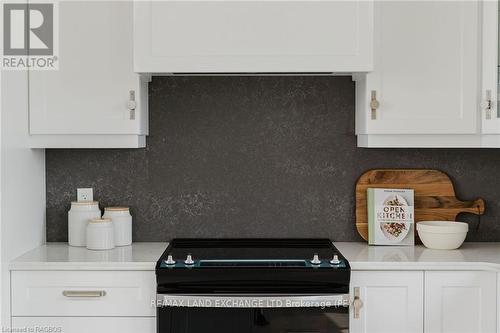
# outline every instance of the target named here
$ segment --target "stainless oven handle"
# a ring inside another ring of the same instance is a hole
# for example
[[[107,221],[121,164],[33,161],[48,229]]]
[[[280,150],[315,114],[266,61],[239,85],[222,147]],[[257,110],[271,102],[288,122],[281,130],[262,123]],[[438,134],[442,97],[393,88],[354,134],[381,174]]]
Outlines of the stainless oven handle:
[[[200,307],[223,308],[289,308],[312,307],[318,307],[322,308],[329,307],[348,307],[350,300],[349,294],[308,295],[263,295],[251,294],[231,295],[227,294],[215,295],[165,294],[157,294],[156,301],[156,307]]]

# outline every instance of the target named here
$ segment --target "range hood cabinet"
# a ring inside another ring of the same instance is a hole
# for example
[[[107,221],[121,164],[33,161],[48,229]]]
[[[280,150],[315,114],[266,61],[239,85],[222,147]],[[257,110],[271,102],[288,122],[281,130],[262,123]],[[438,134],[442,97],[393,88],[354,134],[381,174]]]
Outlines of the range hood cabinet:
[[[168,74],[213,73],[340,73],[367,72],[373,70],[373,1],[345,1],[134,1],[134,70],[139,73]]]

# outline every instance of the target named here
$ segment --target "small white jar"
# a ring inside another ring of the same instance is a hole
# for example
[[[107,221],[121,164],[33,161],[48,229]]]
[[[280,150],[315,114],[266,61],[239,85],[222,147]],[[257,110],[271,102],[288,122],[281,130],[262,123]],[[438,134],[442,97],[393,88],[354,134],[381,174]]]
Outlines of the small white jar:
[[[87,245],[87,249],[92,250],[109,250],[114,248],[114,238],[113,223],[111,219],[105,218],[97,218],[89,221],[86,231]]]
[[[68,212],[68,242],[70,246],[77,246],[86,247],[86,228],[89,220],[92,219],[101,217],[101,212],[97,201],[76,201],[71,203],[71,208]]]
[[[132,217],[128,207],[106,207],[103,217],[111,219],[113,221],[115,246],[127,246],[132,244]]]

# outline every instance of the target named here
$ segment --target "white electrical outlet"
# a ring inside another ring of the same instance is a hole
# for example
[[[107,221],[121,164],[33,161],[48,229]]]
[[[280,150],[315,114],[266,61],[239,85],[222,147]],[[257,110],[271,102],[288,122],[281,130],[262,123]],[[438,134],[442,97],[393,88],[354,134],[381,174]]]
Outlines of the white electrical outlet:
[[[93,201],[93,188],[77,188],[77,201]]]

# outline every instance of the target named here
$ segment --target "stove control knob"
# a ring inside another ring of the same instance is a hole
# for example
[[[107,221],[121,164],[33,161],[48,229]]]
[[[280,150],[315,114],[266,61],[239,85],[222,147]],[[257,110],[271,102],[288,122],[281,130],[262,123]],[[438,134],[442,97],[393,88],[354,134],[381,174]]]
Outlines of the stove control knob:
[[[169,254],[167,257],[167,260],[165,260],[165,264],[168,265],[175,265],[176,261],[174,260],[172,255]]]
[[[187,265],[193,265],[194,263],[193,258],[192,260],[192,255],[190,254],[188,254],[185,261],[183,262]]]
[[[321,260],[319,258],[318,254],[314,254],[313,259],[309,262],[311,262],[311,264],[315,265],[319,265],[321,264]]]
[[[336,254],[334,254],[332,260],[330,260],[330,264],[333,265],[338,265],[342,262],[339,259],[338,255]]]

